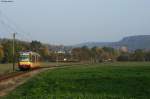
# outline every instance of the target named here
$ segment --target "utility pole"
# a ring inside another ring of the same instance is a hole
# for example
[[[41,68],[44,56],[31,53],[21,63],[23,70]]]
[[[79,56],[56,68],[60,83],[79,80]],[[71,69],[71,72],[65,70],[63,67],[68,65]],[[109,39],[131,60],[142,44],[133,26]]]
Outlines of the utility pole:
[[[59,61],[58,56],[58,51],[56,54],[56,64],[58,67],[58,59]]]
[[[13,71],[15,71],[15,37],[16,33],[13,33]],[[13,2],[12,0],[0,0],[0,3],[4,3]]]
[[[13,71],[15,71],[15,61],[16,60],[15,56],[16,58],[15,53],[15,39],[16,33],[13,33],[13,51],[12,49],[13,53]]]

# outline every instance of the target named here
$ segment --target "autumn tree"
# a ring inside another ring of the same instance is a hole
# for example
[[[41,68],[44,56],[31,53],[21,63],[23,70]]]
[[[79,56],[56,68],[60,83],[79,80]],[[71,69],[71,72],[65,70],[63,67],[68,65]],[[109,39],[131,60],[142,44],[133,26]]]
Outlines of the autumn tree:
[[[0,45],[0,61],[1,63],[4,57],[4,53],[3,46]]]
[[[78,60],[81,61],[82,57],[82,52],[81,48],[75,48],[73,49],[72,49],[71,53],[74,60]]]
[[[114,61],[116,58],[116,53],[114,48],[108,47],[103,47],[102,50],[103,48],[104,52],[102,56],[104,60],[109,60]]]
[[[40,55],[41,55],[43,60],[49,61],[48,57],[49,59],[49,50],[47,46],[45,45],[44,45],[38,50],[40,51],[38,51]]]
[[[147,51],[145,54],[145,59],[146,61],[150,61],[150,51]]]
[[[104,51],[103,50],[102,48],[94,47],[92,48],[91,49],[91,54],[92,52],[91,56],[92,54],[92,58],[94,62],[95,63],[102,62],[103,58],[102,60],[102,55]]]
[[[142,49],[139,49],[135,50],[135,51],[133,55],[134,61],[145,61],[145,54],[143,50]]]
[[[128,61],[132,60],[131,55],[130,53],[122,52],[121,53],[117,58],[118,61]]]

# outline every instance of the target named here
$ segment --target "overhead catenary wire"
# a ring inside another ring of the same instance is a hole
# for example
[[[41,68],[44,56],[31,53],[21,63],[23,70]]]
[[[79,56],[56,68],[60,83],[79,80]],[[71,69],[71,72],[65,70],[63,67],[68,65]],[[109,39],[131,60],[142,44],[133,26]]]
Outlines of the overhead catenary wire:
[[[3,26],[11,31],[17,32],[16,31],[16,29],[11,26],[10,25],[9,23],[8,25],[2,14],[2,11],[0,9],[0,22],[2,26],[3,24]]]
[[[0,22],[2,27],[3,25],[3,29],[1,29],[2,31],[5,27],[5,32],[2,33],[5,33],[5,36],[7,36],[8,39],[9,37],[8,38],[9,35],[11,39],[12,36],[14,32],[15,33],[17,30],[13,27],[11,26],[13,25],[8,24],[7,25],[8,21],[6,21],[4,16],[3,15],[2,11],[0,9]],[[6,33],[7,33],[8,34],[6,34]],[[5,38],[6,37],[4,37],[4,38]]]
[[[10,21],[10,18],[6,17],[8,16],[1,11],[3,10],[0,10],[0,15],[1,19],[0,22],[4,27],[5,25],[6,30],[7,28],[9,32],[12,32],[8,34],[10,34],[13,35],[11,34],[15,32],[16,34],[17,32],[17,36],[18,36],[23,40],[27,41],[31,41],[32,40],[31,35],[28,31],[28,33],[26,32],[15,23],[12,19]]]
[[[9,33],[10,29],[9,31],[8,29],[2,21],[0,19],[0,33],[1,37],[5,35],[2,34],[6,33],[4,34],[10,35],[10,31]],[[6,30],[7,30],[7,31],[6,32]]]

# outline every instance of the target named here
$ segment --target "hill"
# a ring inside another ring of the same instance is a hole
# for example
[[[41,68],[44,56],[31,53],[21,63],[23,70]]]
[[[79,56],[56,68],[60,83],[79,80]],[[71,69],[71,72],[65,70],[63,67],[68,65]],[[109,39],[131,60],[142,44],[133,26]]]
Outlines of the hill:
[[[100,47],[106,46],[115,48],[119,48],[123,46],[125,46],[129,48],[129,50],[142,49],[150,49],[150,35],[139,35],[135,36],[132,36],[126,37],[121,40],[117,42],[88,42],[75,45],[74,47],[79,47],[86,46],[90,47],[90,48],[95,46]]]

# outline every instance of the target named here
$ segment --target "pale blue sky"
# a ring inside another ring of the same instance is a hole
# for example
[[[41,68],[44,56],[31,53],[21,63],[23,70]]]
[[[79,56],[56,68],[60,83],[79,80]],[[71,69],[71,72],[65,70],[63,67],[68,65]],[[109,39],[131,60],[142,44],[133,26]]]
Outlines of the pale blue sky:
[[[0,29],[0,37],[9,37],[11,36],[10,32],[13,32],[13,29],[8,29],[9,26],[4,25],[3,21],[8,24],[16,30],[14,31],[20,32],[17,36],[21,39],[27,40],[31,39],[53,44],[77,44],[81,42],[94,41],[116,41],[120,40],[123,36],[138,35],[150,35],[150,0],[13,0],[16,2],[10,3],[0,3],[0,10],[4,13],[0,14],[0,18],[1,22]],[[5,16],[9,17],[6,20]]]

